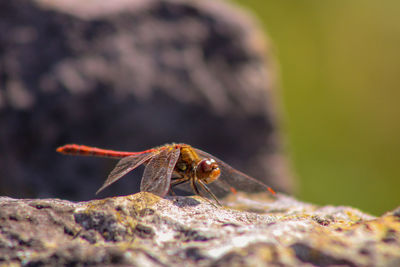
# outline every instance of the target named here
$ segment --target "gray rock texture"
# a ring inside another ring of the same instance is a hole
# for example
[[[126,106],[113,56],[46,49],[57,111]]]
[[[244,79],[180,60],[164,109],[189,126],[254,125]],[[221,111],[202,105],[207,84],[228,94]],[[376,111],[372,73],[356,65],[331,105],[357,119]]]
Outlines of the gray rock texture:
[[[137,194],[76,203],[57,199],[16,199],[0,197],[0,264],[19,266],[219,266],[400,266],[400,208],[376,218],[349,207],[317,206],[301,202],[282,194],[272,197],[266,194],[248,195],[238,193],[223,200],[224,206],[218,207],[199,197],[172,197],[160,198],[149,193],[142,192]]]
[[[53,0],[14,0],[0,1],[0,194],[18,198],[35,198],[54,197],[78,201],[89,200],[94,188],[100,185],[114,165],[112,161],[83,158],[65,158],[55,153],[56,148],[69,142],[118,150],[139,151],[172,142],[185,142],[222,158],[237,168],[243,170],[280,190],[290,190],[290,179],[281,171],[286,169],[280,153],[271,95],[274,84],[274,61],[267,42],[253,18],[224,1],[128,0],[103,1]],[[139,179],[125,179],[106,190],[102,196],[133,193],[140,183]]]

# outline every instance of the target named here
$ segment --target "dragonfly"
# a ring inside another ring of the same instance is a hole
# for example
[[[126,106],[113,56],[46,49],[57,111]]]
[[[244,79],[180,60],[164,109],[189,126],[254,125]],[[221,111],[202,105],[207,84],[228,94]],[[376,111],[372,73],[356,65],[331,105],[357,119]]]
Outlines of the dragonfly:
[[[169,193],[174,195],[173,187],[183,184],[189,184],[194,193],[199,196],[206,199],[211,198],[219,205],[221,205],[216,195],[221,196],[225,196],[230,193],[235,193],[239,190],[248,192],[263,191],[267,191],[274,195],[276,194],[274,190],[260,181],[245,174],[235,169],[226,163],[208,153],[187,144],[178,143],[164,145],[139,152],[127,152],[104,149],[82,145],[72,144],[68,144],[57,148],[57,152],[70,155],[91,156],[120,159],[104,183],[96,193],[97,194],[139,166],[143,164],[145,167],[140,186],[140,191],[150,192],[161,197],[163,197]]]

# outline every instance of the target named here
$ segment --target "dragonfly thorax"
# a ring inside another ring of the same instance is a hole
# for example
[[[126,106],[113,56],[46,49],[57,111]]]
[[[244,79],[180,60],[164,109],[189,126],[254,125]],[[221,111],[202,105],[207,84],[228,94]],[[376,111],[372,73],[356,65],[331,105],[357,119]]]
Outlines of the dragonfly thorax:
[[[212,183],[214,181],[219,178],[221,171],[218,164],[214,159],[210,158],[204,158],[200,157],[193,148],[187,145],[182,145],[180,149],[180,156],[177,163],[176,162],[175,171],[179,176],[186,177],[190,179],[194,179],[194,181],[199,180],[206,184]]]
[[[201,180],[207,184],[211,183],[217,179],[218,179],[221,173],[220,169],[217,163],[214,159],[210,158],[203,158],[198,164],[196,168],[196,175],[199,180]]]
[[[186,145],[182,145],[180,148],[180,155],[178,160],[175,166],[174,171],[179,177],[186,177],[189,179],[193,178],[194,176],[197,163],[201,161],[200,157],[197,154],[190,146]]]

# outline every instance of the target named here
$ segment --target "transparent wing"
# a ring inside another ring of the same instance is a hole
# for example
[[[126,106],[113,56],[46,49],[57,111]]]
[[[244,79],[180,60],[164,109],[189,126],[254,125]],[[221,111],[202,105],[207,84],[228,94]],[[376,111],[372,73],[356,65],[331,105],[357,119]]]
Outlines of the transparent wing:
[[[151,152],[147,153],[139,154],[123,158],[117,163],[116,167],[112,170],[107,179],[104,183],[103,186],[95,193],[97,194],[110,185],[118,180],[123,176],[129,172],[133,170],[154,156],[157,152]]]
[[[218,164],[221,170],[221,174],[219,178],[215,181],[206,185],[214,194],[219,197],[224,197],[231,193],[237,191],[241,191],[249,193],[264,192],[268,192],[275,193],[270,187],[259,181],[235,169],[226,163],[212,155],[199,149],[194,149],[199,156],[207,158],[211,158],[215,160]]]
[[[168,149],[163,150],[157,155],[153,158],[150,161],[146,166],[142,179],[140,189],[144,191],[153,193],[159,196],[165,196],[169,190],[170,186],[171,178],[173,171],[180,154],[180,149],[175,147],[172,151]]]

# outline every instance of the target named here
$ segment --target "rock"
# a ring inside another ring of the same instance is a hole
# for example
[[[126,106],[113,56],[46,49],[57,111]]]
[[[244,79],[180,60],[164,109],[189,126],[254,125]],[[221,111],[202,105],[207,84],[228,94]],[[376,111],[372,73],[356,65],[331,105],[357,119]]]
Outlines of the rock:
[[[269,50],[268,43],[253,18],[224,1],[205,0],[199,1],[155,0],[80,1],[71,0],[15,0],[0,2],[0,64],[0,130],[0,194],[18,198],[32,198],[55,197],[78,201],[89,200],[113,167],[114,162],[105,160],[64,157],[56,154],[54,149],[69,142],[120,150],[139,151],[172,142],[184,142],[205,150],[260,179],[278,190],[290,191],[290,180],[286,173],[285,161],[281,156],[271,96],[274,86],[274,60]],[[134,179],[124,179],[111,187],[102,196],[137,192],[140,173]]]
[[[6,197],[0,197],[0,263],[28,266],[85,266],[89,265],[178,266],[363,266],[400,266],[400,217],[397,210],[375,217],[349,207],[318,206],[301,202],[283,194],[278,194],[275,199],[265,194],[249,195],[238,193],[223,200],[225,207],[218,207],[199,197],[170,197],[162,198],[143,192],[137,194],[76,203],[64,200],[52,199],[14,199]]]

